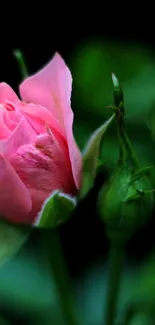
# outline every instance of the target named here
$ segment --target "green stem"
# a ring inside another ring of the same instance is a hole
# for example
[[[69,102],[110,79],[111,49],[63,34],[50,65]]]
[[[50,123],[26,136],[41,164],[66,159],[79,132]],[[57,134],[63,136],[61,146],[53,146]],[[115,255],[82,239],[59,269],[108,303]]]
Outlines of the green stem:
[[[44,232],[44,240],[45,248],[47,252],[50,265],[51,269],[51,275],[54,279],[55,284],[59,295],[60,302],[62,309],[63,315],[66,325],[77,325],[81,324],[81,321],[79,321],[79,314],[76,308],[75,298],[72,289],[71,280],[67,269],[66,264],[63,253],[61,243],[57,229],[53,229],[52,231],[48,230]]]
[[[132,147],[132,145],[130,141],[126,132],[125,127],[124,115],[122,114],[123,115],[119,114],[121,115],[116,115],[117,127],[118,136],[120,144],[120,160],[124,161],[127,157],[130,158],[131,163],[134,167],[138,168],[139,166],[139,164],[135,153]]]
[[[123,160],[125,160],[127,156],[130,158],[131,162],[134,166],[135,167],[139,167],[139,165],[137,159],[137,158],[133,149],[130,141],[127,135],[125,127],[125,119],[124,112],[125,114],[124,103],[124,99],[123,92],[121,88],[118,80],[114,73],[113,75],[112,73],[112,79],[114,87],[114,109],[116,117],[117,127],[118,132],[118,136],[120,143],[120,157],[119,159],[121,164]]]
[[[16,58],[19,65],[21,75],[22,79],[23,80],[27,78],[28,76],[28,71],[25,61],[23,54],[20,50],[16,49],[13,53],[15,57]]]
[[[123,264],[124,248],[124,243],[120,243],[113,241],[111,242],[110,259],[110,265],[109,276],[108,289],[106,305],[105,314],[105,325],[113,325],[114,323],[118,297],[121,277],[121,273]]]

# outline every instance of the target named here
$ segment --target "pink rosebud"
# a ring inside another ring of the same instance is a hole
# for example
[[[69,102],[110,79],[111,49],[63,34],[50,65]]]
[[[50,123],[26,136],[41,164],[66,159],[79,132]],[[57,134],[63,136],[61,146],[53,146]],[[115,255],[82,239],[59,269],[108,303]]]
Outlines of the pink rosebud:
[[[23,101],[20,101],[10,86],[5,83],[0,83],[0,215],[6,218],[12,222],[25,223],[29,224],[34,222],[38,212],[39,212],[44,201],[53,191],[58,190],[62,191],[67,194],[75,195],[80,186],[81,180],[82,157],[73,136],[73,114],[70,102],[72,83],[71,73],[61,57],[56,53],[53,59],[40,71],[34,75],[27,78],[20,86],[20,94]]]

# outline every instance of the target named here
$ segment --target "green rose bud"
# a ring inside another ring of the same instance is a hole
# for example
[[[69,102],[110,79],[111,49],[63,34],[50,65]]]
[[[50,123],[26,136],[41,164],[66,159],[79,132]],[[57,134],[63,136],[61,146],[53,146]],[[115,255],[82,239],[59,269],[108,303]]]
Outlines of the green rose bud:
[[[99,212],[101,219],[105,222],[108,236],[113,240],[127,241],[131,237],[135,230],[145,224],[152,212],[154,204],[153,190],[150,190],[151,186],[148,176],[148,171],[152,166],[140,169],[136,156],[130,142],[125,130],[124,115],[124,109],[123,94],[121,88],[119,90],[119,84],[115,76],[113,74],[114,92],[114,109],[116,118],[120,148],[120,154],[118,166],[106,185],[103,186],[100,191],[98,201]]]
[[[107,230],[108,234],[111,239],[122,239],[126,240],[132,235],[136,228],[140,227],[146,222],[150,215],[152,211],[154,203],[153,193],[150,190],[150,184],[149,180],[147,176],[143,175],[139,172],[135,173],[128,163],[127,161],[122,164],[118,168],[105,187],[102,188],[99,194],[99,205],[100,215],[102,219],[107,225]],[[137,180],[136,178],[137,173]]]

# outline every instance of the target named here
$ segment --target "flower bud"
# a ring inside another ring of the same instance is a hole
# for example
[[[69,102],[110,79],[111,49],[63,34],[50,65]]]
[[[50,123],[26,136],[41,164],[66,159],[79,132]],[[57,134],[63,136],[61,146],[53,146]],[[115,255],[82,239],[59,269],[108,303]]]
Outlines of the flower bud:
[[[122,239],[126,240],[132,235],[136,228],[140,227],[146,222],[152,211],[154,202],[153,195],[152,191],[150,191],[150,183],[148,178],[144,175],[138,177],[138,179],[134,180],[134,174],[132,170],[128,165],[128,161],[120,166],[118,168],[105,187],[103,186],[99,194],[99,208],[101,217],[106,224],[108,233],[109,236],[116,239]]]
[[[151,186],[147,173],[152,166],[141,169],[140,168],[135,154],[125,130],[124,119],[124,111],[123,96],[121,90],[119,92],[119,85],[115,76],[113,76],[114,90],[114,100],[117,126],[120,145],[120,154],[118,166],[106,185],[102,187],[99,193],[98,204],[100,217],[105,222],[108,236],[113,240],[127,241],[131,237],[135,230],[143,225],[149,217],[153,209],[154,201],[153,190],[150,190]]]

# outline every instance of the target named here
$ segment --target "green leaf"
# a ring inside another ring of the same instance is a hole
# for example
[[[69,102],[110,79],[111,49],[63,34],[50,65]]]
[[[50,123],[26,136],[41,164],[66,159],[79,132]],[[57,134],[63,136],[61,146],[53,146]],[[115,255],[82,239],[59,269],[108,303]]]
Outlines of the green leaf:
[[[42,228],[53,228],[66,221],[70,216],[72,212],[76,206],[76,199],[60,191],[54,191],[51,196],[48,197],[45,201],[40,212],[39,213],[37,219],[35,223],[36,226]]]
[[[0,267],[2,266],[16,254],[20,248],[25,242],[29,235],[30,231],[27,227],[16,225],[9,223],[5,222],[4,220],[0,219]]]
[[[83,169],[82,186],[80,192],[80,198],[84,197],[91,188],[93,186],[94,180],[96,176],[96,173],[98,165],[99,154],[102,137],[105,132],[112,121],[115,115],[112,115],[103,125],[93,132],[83,152]]]

